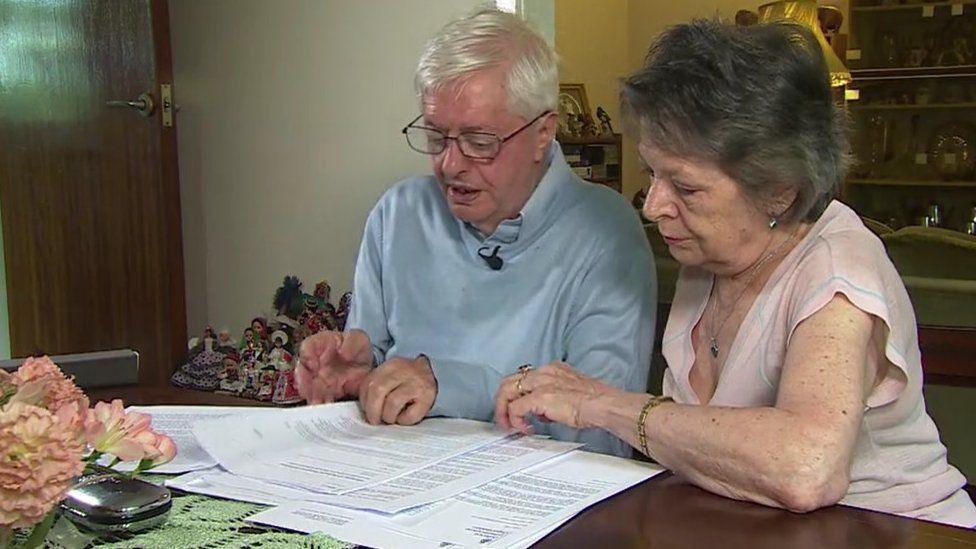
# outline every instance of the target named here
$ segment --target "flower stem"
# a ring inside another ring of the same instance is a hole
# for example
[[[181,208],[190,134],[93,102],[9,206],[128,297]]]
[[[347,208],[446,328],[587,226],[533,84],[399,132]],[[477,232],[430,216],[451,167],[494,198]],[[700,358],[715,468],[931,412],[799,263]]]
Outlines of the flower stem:
[[[37,547],[41,547],[54,522],[56,513],[56,509],[52,509],[41,522],[35,525],[30,535],[19,547],[23,549],[32,549]]]
[[[124,476],[123,474],[109,467],[106,467],[96,463],[90,463],[86,465],[86,470],[99,473],[116,475],[117,476]]]

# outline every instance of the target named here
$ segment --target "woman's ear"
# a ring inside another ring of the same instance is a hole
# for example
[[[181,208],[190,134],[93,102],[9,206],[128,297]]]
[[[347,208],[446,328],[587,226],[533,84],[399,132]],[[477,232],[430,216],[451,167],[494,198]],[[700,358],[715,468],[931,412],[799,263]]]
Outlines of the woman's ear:
[[[798,198],[798,190],[791,188],[784,188],[776,194],[768,204],[768,214],[773,218],[778,219],[791,210]]]

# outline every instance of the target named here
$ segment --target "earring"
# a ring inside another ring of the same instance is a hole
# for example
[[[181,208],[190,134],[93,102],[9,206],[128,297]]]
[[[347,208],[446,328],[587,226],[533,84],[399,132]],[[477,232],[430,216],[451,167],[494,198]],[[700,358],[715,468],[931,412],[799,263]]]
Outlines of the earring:
[[[768,222],[768,226],[770,230],[774,230],[777,227],[778,223],[775,217],[770,217],[769,221]]]

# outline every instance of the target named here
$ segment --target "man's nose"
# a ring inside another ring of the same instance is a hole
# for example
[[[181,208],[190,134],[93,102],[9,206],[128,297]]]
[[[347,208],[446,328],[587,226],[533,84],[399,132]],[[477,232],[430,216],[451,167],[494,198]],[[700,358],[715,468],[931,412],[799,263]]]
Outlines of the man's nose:
[[[447,179],[449,179],[457,175],[465,170],[467,166],[468,158],[462,154],[459,143],[457,139],[449,139],[445,150],[440,154],[439,161],[441,164],[441,170]]]

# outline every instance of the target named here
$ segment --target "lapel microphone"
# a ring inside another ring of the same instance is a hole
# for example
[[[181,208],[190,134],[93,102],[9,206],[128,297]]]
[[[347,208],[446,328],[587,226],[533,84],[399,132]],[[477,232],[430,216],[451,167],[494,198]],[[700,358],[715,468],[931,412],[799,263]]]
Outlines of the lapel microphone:
[[[492,270],[497,271],[501,269],[503,265],[503,259],[497,255],[500,248],[500,246],[495,246],[493,250],[486,255],[486,252],[490,249],[487,245],[478,250],[478,254]]]

